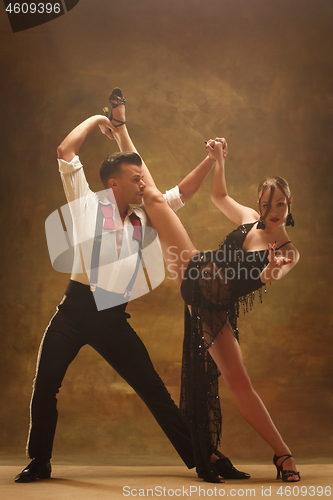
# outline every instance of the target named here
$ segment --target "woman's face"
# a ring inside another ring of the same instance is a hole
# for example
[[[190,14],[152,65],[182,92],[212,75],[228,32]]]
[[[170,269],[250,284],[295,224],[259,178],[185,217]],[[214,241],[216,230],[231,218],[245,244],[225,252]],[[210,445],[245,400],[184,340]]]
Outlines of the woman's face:
[[[264,218],[265,225],[273,229],[281,226],[285,223],[289,210],[288,201],[286,197],[280,189],[276,187],[271,201],[271,206],[267,214],[267,212],[269,205],[269,201],[271,193],[271,188],[266,189],[262,197],[260,192],[258,204],[261,213]],[[290,204],[291,206],[291,199]]]

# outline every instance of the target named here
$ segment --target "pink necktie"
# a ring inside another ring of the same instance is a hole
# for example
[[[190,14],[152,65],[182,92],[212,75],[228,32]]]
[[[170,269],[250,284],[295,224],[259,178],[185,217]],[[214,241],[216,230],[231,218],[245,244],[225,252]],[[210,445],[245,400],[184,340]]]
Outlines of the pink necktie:
[[[113,207],[110,205],[101,205],[101,209],[105,220],[104,221],[103,229],[116,229],[115,226],[113,218]]]
[[[107,229],[116,230],[113,218],[113,209],[112,205],[101,205],[101,209],[104,217],[104,223],[103,228]],[[133,239],[138,241],[142,241],[141,233],[140,229],[141,223],[140,219],[133,211],[129,218],[134,229],[133,234]]]

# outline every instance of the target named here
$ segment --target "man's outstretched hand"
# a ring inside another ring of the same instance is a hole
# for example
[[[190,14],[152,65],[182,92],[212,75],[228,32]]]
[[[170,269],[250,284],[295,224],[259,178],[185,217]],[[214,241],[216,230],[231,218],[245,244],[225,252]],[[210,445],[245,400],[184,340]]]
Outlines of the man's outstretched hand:
[[[112,140],[114,140],[114,136],[112,132],[114,130],[116,131],[115,127],[114,127],[109,119],[105,116],[101,115],[101,120],[99,124],[99,127],[102,133],[108,137]]]

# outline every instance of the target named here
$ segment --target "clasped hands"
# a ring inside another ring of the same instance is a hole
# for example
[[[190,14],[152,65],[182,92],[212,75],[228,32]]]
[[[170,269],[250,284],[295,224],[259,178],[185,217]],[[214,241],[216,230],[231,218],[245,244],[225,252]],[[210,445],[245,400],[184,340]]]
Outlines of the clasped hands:
[[[221,160],[225,159],[228,153],[228,148],[227,143],[225,138],[215,138],[214,140],[212,139],[206,142],[206,147],[208,155],[216,160]]]

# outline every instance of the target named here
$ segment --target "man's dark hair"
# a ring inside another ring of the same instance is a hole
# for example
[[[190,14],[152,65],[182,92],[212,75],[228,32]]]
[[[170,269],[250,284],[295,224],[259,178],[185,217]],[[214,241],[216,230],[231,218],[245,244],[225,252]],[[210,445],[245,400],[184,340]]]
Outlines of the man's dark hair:
[[[121,176],[121,168],[123,163],[133,164],[138,166],[142,166],[142,161],[140,156],[134,152],[118,152],[107,156],[104,160],[100,168],[100,177],[103,184],[105,188],[108,188],[108,180],[113,177],[115,178]]]

